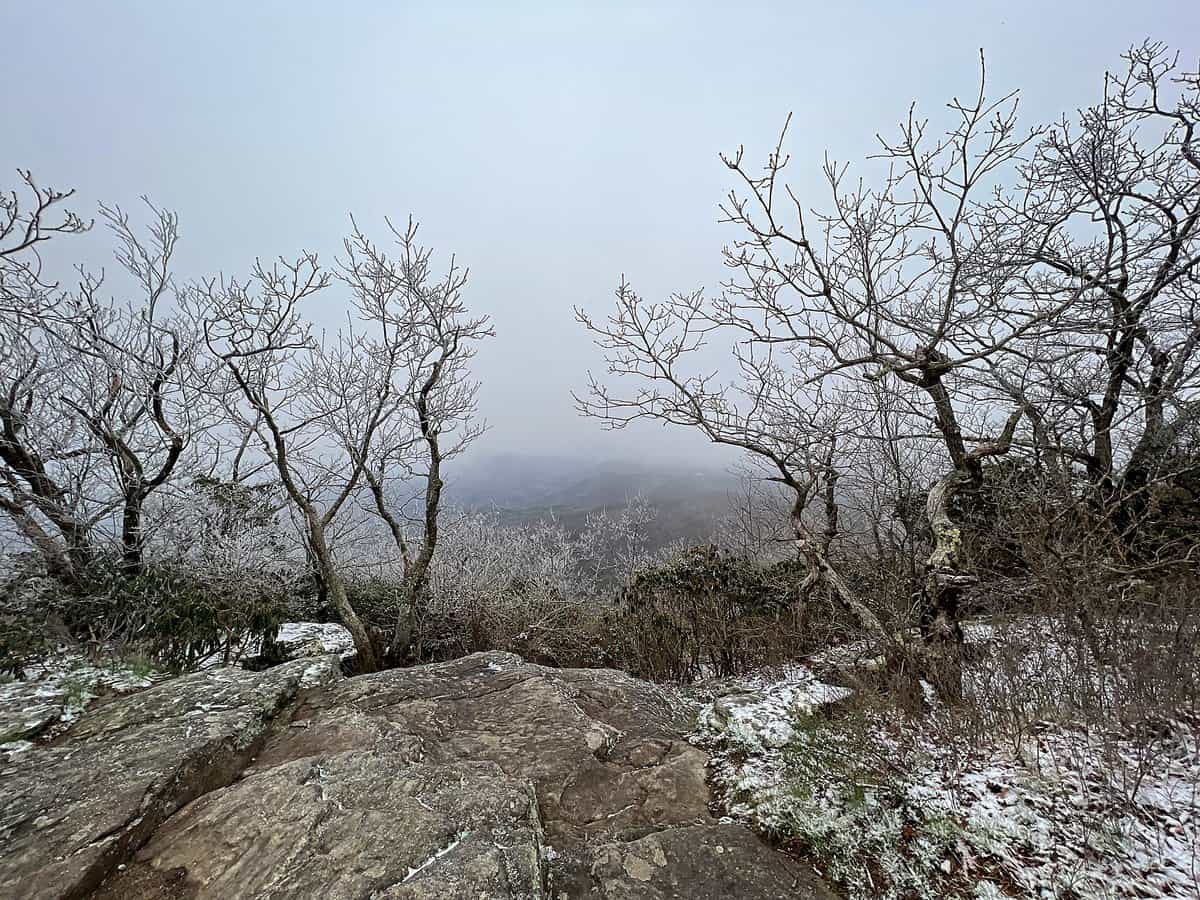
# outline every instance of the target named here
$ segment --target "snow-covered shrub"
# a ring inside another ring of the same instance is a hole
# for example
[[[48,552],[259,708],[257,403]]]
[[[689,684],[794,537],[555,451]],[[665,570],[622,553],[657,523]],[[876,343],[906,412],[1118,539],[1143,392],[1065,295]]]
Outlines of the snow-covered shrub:
[[[487,649],[505,649],[548,662],[582,665],[614,664],[618,662],[610,629],[615,613],[613,593],[647,559],[645,524],[654,512],[639,498],[620,509],[595,514],[576,532],[551,517],[524,523],[504,523],[497,512],[447,511],[440,526],[438,544],[429,572],[429,596],[415,620],[414,647],[419,658],[444,658]],[[394,627],[403,603],[403,563],[385,541],[362,536],[338,555],[348,592],[366,622],[386,635]]]
[[[0,674],[17,674],[29,663],[44,657],[54,649],[62,629],[56,627],[70,599],[60,582],[47,576],[36,558],[0,555]]]
[[[798,617],[794,599],[804,574],[792,559],[764,566],[712,547],[648,551],[647,527],[655,512],[637,497],[623,508],[592,514],[581,529],[571,530],[553,518],[506,524],[498,512],[458,512],[445,515],[429,577],[430,594],[414,624],[418,658],[443,658],[486,649],[503,649],[556,664],[617,666],[651,678],[687,680],[706,674],[729,674],[794,657],[805,645],[805,620]],[[370,626],[386,634],[395,624],[403,598],[401,561],[388,551],[387,543],[360,536],[340,558],[348,592]]]
[[[214,654],[231,661],[248,645],[272,634],[281,621],[306,617],[304,608],[311,592],[303,554],[287,524],[277,520],[271,489],[199,477],[186,486],[152,497],[146,508],[148,533],[140,572],[132,572],[112,555],[96,556],[82,585],[72,590],[49,576],[37,558],[27,554],[5,556],[0,577],[0,663],[10,671],[59,651],[59,644],[74,643],[147,654],[169,667],[186,668]]]
[[[227,661],[236,658],[248,644],[272,637],[280,622],[303,615],[309,581],[303,554],[291,529],[277,518],[274,489],[200,477],[152,510],[156,527],[148,542],[144,572],[134,576],[113,568],[85,601],[93,607],[88,637],[144,645],[149,652],[171,666],[186,667],[216,652]]]

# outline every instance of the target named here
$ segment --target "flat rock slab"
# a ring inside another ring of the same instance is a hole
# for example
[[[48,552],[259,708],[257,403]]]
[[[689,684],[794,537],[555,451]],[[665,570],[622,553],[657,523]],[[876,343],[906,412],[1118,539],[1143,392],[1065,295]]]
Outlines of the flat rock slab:
[[[540,893],[540,833],[534,797],[527,783],[506,776],[492,763],[464,763],[453,766],[415,764],[388,752],[354,751],[327,756],[309,757],[261,771],[191,803],[161,826],[127,869],[95,896],[107,900],[129,897],[182,896],[204,900],[319,897],[325,900],[352,900],[363,897],[398,898],[486,897],[506,900],[534,897]]]
[[[698,707],[675,691],[612,670],[558,669],[533,665],[512,654],[492,652],[440,663],[345,680],[306,697],[287,727],[276,730],[253,765],[255,773],[314,754],[375,750],[417,763],[451,767],[486,760],[508,776],[532,784],[544,833],[543,881],[548,897],[705,897],[706,885],[738,884],[710,894],[714,897],[777,898],[831,897],[818,880],[740,826],[718,826],[709,812],[705,754],[687,741]],[[606,865],[625,847],[641,853],[642,842],[652,842],[666,862],[646,881],[647,870],[635,866],[635,874]],[[443,897],[478,897],[466,886],[456,891],[447,886]]]
[[[505,773],[534,782],[548,835],[597,841],[615,837],[639,837],[651,829],[709,821],[704,754],[685,740],[694,722],[695,706],[668,690],[613,670],[557,669],[533,665],[510,653],[485,653],[452,661],[348,679],[308,698],[295,713],[290,726],[270,739],[254,765],[259,769],[311,753],[355,749],[387,749],[420,761],[450,763],[462,760],[485,760],[496,763]]]
[[[61,719],[66,698],[52,693],[36,682],[13,682],[0,686],[0,745],[13,743],[37,737]]]
[[[15,755],[0,767],[7,804],[0,822],[0,897],[92,897],[98,900],[270,900],[311,897],[326,900],[593,898],[796,900],[833,897],[811,873],[740,826],[717,823],[709,812],[705,754],[687,742],[698,706],[675,692],[614,671],[546,669],[505,653],[485,653],[450,662],[337,679],[337,657],[297,661],[256,674],[227,669],[177,679],[87,713],[60,743]]]
[[[335,657],[322,660],[302,660],[255,675],[236,669],[217,669],[186,676],[95,708],[82,716],[69,734],[59,742],[0,757],[0,794],[5,799],[0,815],[0,896],[36,900],[83,896],[172,813],[196,797],[233,780],[264,737],[274,715],[306,685],[314,686],[339,675]]]

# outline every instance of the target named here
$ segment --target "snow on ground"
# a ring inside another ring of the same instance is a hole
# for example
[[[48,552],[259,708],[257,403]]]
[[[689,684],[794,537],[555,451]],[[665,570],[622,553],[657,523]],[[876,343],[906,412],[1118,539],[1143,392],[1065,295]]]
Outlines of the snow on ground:
[[[170,676],[139,660],[99,660],[77,651],[64,649],[60,653],[25,668],[21,678],[0,684],[0,751],[20,750],[26,743],[25,739],[56,731],[73,722],[95,697],[107,694],[126,694],[139,690]]]
[[[345,660],[356,653],[351,633],[342,625],[335,623],[292,622],[280,624],[275,640],[281,660],[335,653]],[[246,642],[238,654],[235,662],[256,658],[263,652],[262,642],[256,638]],[[212,665],[224,664],[222,653],[215,653],[209,658]]]
[[[1106,732],[1066,721],[1034,723],[1022,740],[991,740],[947,727],[950,712],[940,709],[917,721],[889,709],[852,709],[827,718],[812,711],[844,697],[844,689],[830,687],[798,666],[779,677],[715,699],[702,713],[697,741],[711,750],[712,781],[729,815],[812,857],[854,897],[908,897],[1169,898],[1200,897],[1200,718],[1157,719],[1127,733]]]
[[[793,722],[807,718],[819,710],[848,698],[853,693],[849,689],[824,683],[803,665],[791,665],[771,675],[751,675],[727,682],[725,692],[704,709],[701,720],[713,728],[744,735],[768,748],[782,748],[794,738]]]
[[[278,660],[286,661],[303,657],[337,653],[343,660],[355,655],[353,639],[346,627],[335,623],[292,622],[280,624],[275,640],[279,653]],[[251,637],[237,645],[234,652],[228,654],[223,650],[218,650],[197,661],[196,667],[202,669],[231,665],[242,665],[261,656],[263,649],[262,641],[256,637]]]
[[[806,659],[810,665],[820,671],[842,671],[850,669],[871,670],[881,668],[884,664],[884,659],[873,642],[865,640],[835,645],[813,653]],[[992,642],[996,636],[995,626],[988,622],[978,621],[962,625],[965,644],[982,645]],[[915,629],[910,636],[915,639],[918,635]]]
[[[147,661],[100,654],[92,656],[75,649],[63,647],[55,654],[26,668],[19,678],[0,683],[0,753],[18,752],[31,746],[30,739],[51,736],[68,727],[91,702],[100,696],[131,693],[170,677],[171,673],[156,669]],[[337,653],[345,659],[354,654],[353,641],[348,631],[339,624],[300,622],[281,624],[277,638],[286,659]],[[258,652],[257,644],[252,642],[227,660],[224,652],[216,652],[196,663],[197,668],[212,668],[238,662]]]

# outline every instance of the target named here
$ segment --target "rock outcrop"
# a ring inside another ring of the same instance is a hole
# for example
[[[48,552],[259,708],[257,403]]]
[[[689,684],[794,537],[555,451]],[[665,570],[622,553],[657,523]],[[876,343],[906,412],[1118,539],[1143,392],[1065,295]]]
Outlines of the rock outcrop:
[[[494,764],[472,761],[448,767],[414,763],[403,754],[368,749],[307,757],[254,773],[185,807],[164,825],[140,853],[135,864],[99,894],[111,898],[172,896],[173,885],[188,897],[237,898],[354,898],[533,897],[540,888],[540,836],[535,799],[520,780],[509,778]]]
[[[277,715],[304,687],[315,687],[340,673],[333,658],[296,661],[256,675],[233,669],[216,669],[179,678],[88,711],[64,738],[51,745],[0,756],[0,896],[33,900],[84,896],[174,812],[196,798],[233,781],[258,749]]]
[[[182,678],[90,711],[61,743],[16,755],[4,765],[2,791],[14,797],[0,820],[0,896],[127,898],[498,898],[832,898],[811,872],[739,826],[716,822],[709,813],[704,753],[686,742],[696,710],[672,691],[608,670],[562,670],[536,666],[510,654],[487,652],[451,662],[338,679],[335,657],[297,661],[255,675],[227,670]]]

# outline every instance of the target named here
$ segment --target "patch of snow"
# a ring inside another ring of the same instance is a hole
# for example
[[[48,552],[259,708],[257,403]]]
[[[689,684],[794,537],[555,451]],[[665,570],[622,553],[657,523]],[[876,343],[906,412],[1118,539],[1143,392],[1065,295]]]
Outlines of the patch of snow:
[[[809,665],[819,670],[842,670],[851,669],[874,670],[882,667],[885,661],[874,642],[865,639],[829,647],[811,654],[808,658]],[[988,644],[995,640],[998,633],[996,627],[993,623],[978,620],[962,624],[964,643],[971,645]],[[919,636],[917,631],[913,630],[908,637],[915,639]]]
[[[787,744],[794,735],[793,722],[849,697],[853,691],[822,682],[804,665],[791,665],[774,676],[752,675],[729,682],[731,692],[717,698],[701,711],[701,723],[707,727],[726,730],[747,746],[761,748],[778,748]]]
[[[460,833],[445,846],[438,850],[427,859],[418,865],[408,869],[407,873],[400,883],[404,883],[409,881],[419,873],[455,849],[469,834],[468,830]]]
[[[33,737],[58,730],[75,720],[97,696],[107,694],[129,694],[145,688],[169,676],[148,666],[117,658],[97,659],[77,651],[65,649],[24,669],[20,678],[0,684],[0,741]]]
[[[314,658],[312,663],[306,665],[300,677],[299,686],[306,689],[318,687],[328,684],[340,674],[340,670],[332,660],[326,657]]]
[[[710,751],[710,776],[728,816],[777,838],[798,841],[853,898],[969,896],[989,900],[1015,895],[1050,898],[1200,898],[1200,719],[1182,715],[1156,722],[1152,741],[1132,730],[1118,734],[1068,722],[1039,721],[1020,742],[951,737],[938,718],[954,712],[937,705],[925,719],[912,720],[895,711],[854,712],[831,721],[810,715],[823,699],[844,697],[846,689],[823,685],[805,669],[770,678],[743,679],[738,693],[714,699],[702,712],[696,741]],[[1048,623],[1029,621],[1016,631],[1016,678],[1048,681],[1047,690],[1063,692],[1053,665],[1065,651],[1055,646]],[[980,690],[992,673],[984,666],[967,666],[965,690]],[[995,630],[976,632],[976,639],[998,639]]]
[[[962,630],[965,644],[977,644],[988,643],[996,639],[997,631],[994,624],[981,621],[975,621],[962,624]]]
[[[813,667],[823,670],[840,670],[859,668],[868,670],[882,667],[884,662],[883,657],[878,655],[872,642],[864,640],[830,647],[808,656],[808,661]]]
[[[316,654],[308,654],[297,652],[293,655],[314,655],[332,653],[338,653],[344,658],[353,655],[355,651],[353,639],[350,633],[343,625],[335,623],[294,622],[281,624],[275,641],[291,650],[315,650]]]
[[[290,622],[280,624],[275,640],[283,662],[310,656],[319,656],[336,653],[344,660],[354,656],[356,652],[352,636],[345,627],[338,623]],[[249,660],[254,660],[263,654],[263,642],[257,637],[249,637],[235,647],[233,652],[228,654],[223,650],[218,650],[197,661],[194,668],[201,670],[231,666],[239,666]]]

